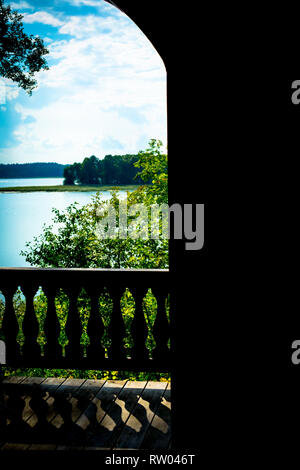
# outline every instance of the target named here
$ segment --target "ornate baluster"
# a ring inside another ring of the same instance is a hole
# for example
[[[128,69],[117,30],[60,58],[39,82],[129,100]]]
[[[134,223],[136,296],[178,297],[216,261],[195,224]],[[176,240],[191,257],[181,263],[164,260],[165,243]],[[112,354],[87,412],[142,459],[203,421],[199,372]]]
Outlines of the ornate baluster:
[[[81,359],[82,355],[82,347],[80,343],[82,332],[82,325],[77,306],[77,301],[79,293],[79,287],[70,288],[66,291],[69,297],[70,303],[67,321],[65,330],[69,341],[66,347],[66,358],[73,360],[77,360]]]
[[[152,291],[157,301],[157,313],[153,329],[153,335],[156,343],[156,347],[153,351],[153,358],[156,359],[169,360],[170,351],[167,343],[169,339],[170,335],[170,329],[166,311],[165,301],[166,301],[167,294],[162,288],[154,287]]]
[[[109,327],[109,332],[112,342],[109,353],[109,358],[113,360],[126,359],[126,352],[123,341],[126,333],[126,330],[122,315],[120,303],[121,296],[122,292],[122,287],[114,286],[109,289],[112,298],[113,304],[112,316],[111,321]]]
[[[10,286],[12,287],[2,288],[1,289],[5,297],[5,308],[3,320],[2,327],[5,337],[6,349],[6,357],[7,361],[16,360],[20,355],[20,347],[16,339],[19,331],[19,327],[18,323],[14,309],[13,302],[13,297],[16,290],[18,286]]]
[[[101,359],[105,359],[105,351],[101,343],[101,339],[105,331],[103,322],[101,317],[99,313],[99,307],[98,303],[99,299],[99,292],[91,288],[87,290],[91,300],[91,308],[90,315],[88,323],[87,330],[90,341],[87,351],[87,355],[89,359],[95,359],[93,360]]]
[[[57,287],[48,286],[44,286],[43,291],[47,298],[47,313],[44,325],[44,329],[47,341],[45,348],[45,357],[48,359],[54,359],[61,358],[62,354],[62,348],[58,341],[59,336],[60,332],[60,327],[57,315],[55,304],[55,298],[57,291]]]
[[[34,297],[38,287],[31,285],[22,286],[22,291],[26,298],[26,308],[23,323],[23,331],[25,339],[22,353],[23,352],[24,357],[29,358],[35,359],[40,356],[41,352],[39,344],[37,343],[37,339],[39,331],[39,325],[36,316],[34,308]]]
[[[132,358],[138,360],[143,360],[149,358],[149,352],[145,344],[148,334],[148,329],[143,310],[143,300],[147,292],[148,288],[130,288],[135,300],[136,305],[134,318],[131,327],[131,331],[134,343],[132,350]]]

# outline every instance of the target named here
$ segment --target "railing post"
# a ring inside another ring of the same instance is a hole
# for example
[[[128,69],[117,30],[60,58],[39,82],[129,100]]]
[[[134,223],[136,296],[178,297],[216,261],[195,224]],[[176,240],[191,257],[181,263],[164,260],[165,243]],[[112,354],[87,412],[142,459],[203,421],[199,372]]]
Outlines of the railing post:
[[[109,288],[109,292],[112,298],[113,303],[113,307],[111,321],[108,329],[111,339],[112,343],[109,352],[109,359],[116,360],[121,360],[126,358],[126,352],[123,341],[126,333],[126,329],[122,315],[120,303],[121,298],[122,288],[118,285]]]
[[[136,306],[134,318],[132,322],[131,328],[131,332],[133,337],[134,345],[132,349],[132,358],[136,360],[142,360],[149,359],[149,352],[146,346],[146,341],[148,334],[148,329],[143,310],[143,300],[148,290],[148,287],[130,287],[130,291],[131,291],[134,297]]]
[[[168,294],[162,285],[160,288],[156,287],[152,287],[152,291],[157,301],[157,313],[153,329],[153,334],[156,344],[156,346],[153,351],[153,359],[167,360],[169,359],[170,351],[167,344],[170,336],[170,328],[166,312],[166,305],[165,303]]]
[[[29,285],[25,284],[27,285],[21,286],[22,291],[25,296],[26,300],[26,306],[24,318],[22,327],[25,339],[22,352],[24,357],[31,359],[35,359],[36,357],[40,357],[41,351],[39,344],[37,343],[37,339],[39,332],[39,325],[35,313],[33,299],[38,287],[34,285]]]
[[[45,321],[44,325],[44,329],[47,342],[45,346],[44,352],[47,359],[56,359],[61,358],[62,354],[62,348],[58,340],[60,332],[60,327],[57,315],[55,304],[55,298],[57,291],[57,287],[45,286],[44,285],[43,290],[47,298],[47,312]]]
[[[19,328],[18,322],[16,316],[14,309],[13,302],[13,298],[14,294],[17,289],[17,285],[10,285],[12,286],[0,288],[5,297],[5,308],[3,320],[2,325],[2,330],[4,334],[5,338],[6,350],[6,357],[10,360],[14,361],[20,357],[20,347],[16,339],[18,334]]]
[[[105,351],[101,343],[101,339],[104,333],[104,324],[99,312],[99,304],[98,306],[99,298],[99,290],[97,293],[97,290],[92,288],[87,288],[87,292],[90,297],[91,301],[91,309],[88,324],[87,330],[90,341],[90,343],[87,349],[87,355],[89,359],[97,361],[97,360],[105,358]]]
[[[165,303],[168,293],[168,274],[159,270],[134,270],[74,269],[0,268],[0,289],[5,297],[5,308],[2,329],[6,346],[7,366],[18,366],[18,360],[21,367],[62,367],[111,370],[147,370],[160,371],[169,369],[170,351],[168,343],[170,336],[170,329]],[[65,329],[67,338],[66,357],[62,355],[62,347],[59,343],[60,325],[54,300],[61,288],[69,297],[69,305]],[[124,343],[126,329],[121,307],[121,298],[127,287],[135,300],[135,311],[130,327],[133,343],[131,351],[127,350]],[[146,343],[149,332],[149,326],[143,310],[143,302],[150,287],[157,301],[157,313],[152,330],[155,344],[151,358]],[[43,289],[47,302],[45,321],[43,327],[46,339],[43,356],[38,342],[39,324],[34,305],[34,296],[39,286]],[[81,291],[86,292],[90,299],[90,313],[87,326],[89,340],[86,357],[83,353],[85,348],[81,344],[83,326],[78,301]],[[25,339],[22,350],[17,340],[19,330],[18,313],[14,306],[14,294],[20,286],[26,299],[26,309],[22,327]],[[108,327],[100,310],[99,295],[107,289],[113,304],[111,317]],[[106,355],[102,341],[106,331],[111,341]]]
[[[66,357],[71,360],[80,360],[82,357],[82,348],[80,343],[82,332],[82,325],[77,306],[77,301],[79,293],[79,288],[77,287],[67,289],[67,293],[69,297],[70,302],[68,316],[65,330],[69,341],[66,347]]]

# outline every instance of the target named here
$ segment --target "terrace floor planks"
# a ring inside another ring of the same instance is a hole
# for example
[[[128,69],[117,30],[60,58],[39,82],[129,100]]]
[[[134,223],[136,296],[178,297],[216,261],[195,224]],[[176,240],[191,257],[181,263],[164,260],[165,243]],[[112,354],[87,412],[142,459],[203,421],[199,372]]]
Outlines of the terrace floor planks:
[[[16,450],[20,451],[63,450],[73,449],[81,450],[134,449],[169,449],[171,440],[171,384],[166,382],[113,380],[97,380],[24,377],[10,377],[4,379],[2,384],[4,397],[1,412],[6,423],[0,437],[0,451]]]

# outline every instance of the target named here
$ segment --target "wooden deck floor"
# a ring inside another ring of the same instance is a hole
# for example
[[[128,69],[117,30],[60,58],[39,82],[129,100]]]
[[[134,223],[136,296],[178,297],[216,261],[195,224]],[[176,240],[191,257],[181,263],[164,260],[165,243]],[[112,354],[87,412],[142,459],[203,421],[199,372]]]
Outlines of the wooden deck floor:
[[[171,383],[161,382],[149,382],[91,380],[79,379],[10,377],[4,380],[2,386],[3,391],[0,400],[0,450],[60,450],[77,449],[81,450],[120,449],[170,449],[171,431]]]

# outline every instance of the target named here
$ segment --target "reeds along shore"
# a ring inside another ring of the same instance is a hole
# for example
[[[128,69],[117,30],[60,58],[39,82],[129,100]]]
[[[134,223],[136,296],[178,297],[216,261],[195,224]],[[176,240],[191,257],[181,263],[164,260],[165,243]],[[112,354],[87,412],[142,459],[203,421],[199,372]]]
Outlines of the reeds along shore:
[[[37,192],[41,191],[48,192],[60,192],[69,191],[76,192],[105,191],[109,191],[117,188],[123,191],[132,191],[138,188],[141,185],[119,185],[115,186],[109,185],[105,186],[93,185],[86,186],[76,185],[59,185],[57,186],[31,186],[9,187],[0,187],[0,192]]]

